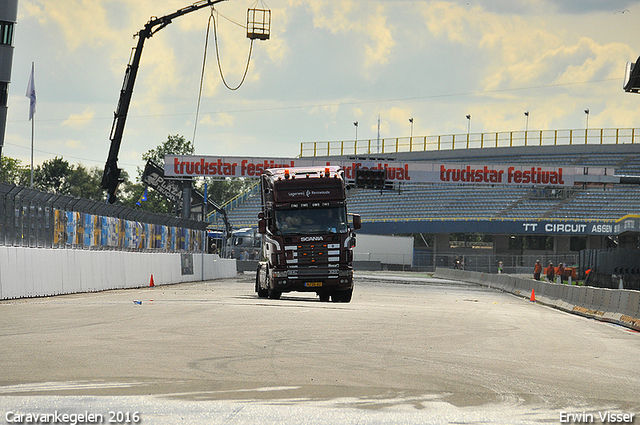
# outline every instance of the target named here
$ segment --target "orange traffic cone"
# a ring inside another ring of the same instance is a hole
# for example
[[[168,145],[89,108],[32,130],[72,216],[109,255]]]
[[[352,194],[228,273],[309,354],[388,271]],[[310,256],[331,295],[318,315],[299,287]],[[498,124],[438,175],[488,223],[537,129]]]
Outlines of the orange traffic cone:
[[[530,301],[534,302],[536,301],[535,298],[535,291],[536,290],[532,289],[531,298],[530,296]]]
[[[153,274],[151,274],[150,280],[149,287],[153,287],[155,286],[154,281]]]

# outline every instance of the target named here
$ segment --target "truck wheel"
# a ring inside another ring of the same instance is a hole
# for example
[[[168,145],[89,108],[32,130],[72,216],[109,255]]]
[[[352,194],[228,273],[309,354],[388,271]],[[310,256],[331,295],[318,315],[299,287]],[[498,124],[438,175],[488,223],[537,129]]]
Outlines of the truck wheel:
[[[261,288],[260,283],[260,279],[259,272],[260,274],[260,269],[258,269],[258,272],[256,278],[256,289],[255,289],[257,293],[259,298],[266,298],[268,295],[268,290],[266,289]]]
[[[342,297],[341,302],[349,303],[351,301],[352,297],[353,289],[349,289],[349,290],[342,292]]]
[[[353,289],[350,289],[346,291],[336,291],[331,294],[332,301],[335,302],[343,302],[348,303],[351,301]]]
[[[280,299],[281,293],[280,291],[273,289],[268,289],[268,297],[269,299],[273,299],[275,300]]]
[[[326,292],[321,292],[318,294],[321,302],[329,302],[330,298],[330,293]]]
[[[260,285],[260,272],[262,268],[262,267],[258,265],[258,269],[256,272],[256,292],[258,293],[258,297],[262,298],[266,298],[268,294],[267,295],[267,290],[262,288]]]

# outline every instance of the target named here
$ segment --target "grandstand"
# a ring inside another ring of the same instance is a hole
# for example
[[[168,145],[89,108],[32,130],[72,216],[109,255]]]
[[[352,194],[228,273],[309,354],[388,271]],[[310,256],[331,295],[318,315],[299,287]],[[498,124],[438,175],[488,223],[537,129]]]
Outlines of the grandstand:
[[[517,186],[396,183],[394,190],[375,190],[351,189],[348,201],[349,212],[362,215],[363,226],[360,233],[383,234],[422,234],[424,240],[433,241],[429,247],[432,254],[471,255],[470,251],[455,250],[449,242],[449,235],[453,233],[483,233],[492,236],[492,254],[496,259],[502,253],[520,257],[510,262],[524,266],[533,261],[525,256],[548,258],[565,254],[574,262],[578,252],[572,252],[573,238],[580,238],[582,242],[574,245],[589,249],[601,249],[611,245],[615,238],[614,222],[627,215],[640,214],[640,187],[631,185],[599,184],[585,184],[568,188]],[[614,174],[640,176],[640,143],[533,146],[499,147],[376,154],[375,160],[441,162],[473,164],[480,163],[502,165],[534,164],[538,166],[602,167],[616,170]],[[259,193],[254,194],[229,212],[229,218],[234,227],[256,226],[260,203]],[[531,252],[524,245],[515,250],[510,240],[518,236],[553,237],[553,249],[542,252]],[[352,159],[356,157],[344,156],[318,157],[324,159]]]

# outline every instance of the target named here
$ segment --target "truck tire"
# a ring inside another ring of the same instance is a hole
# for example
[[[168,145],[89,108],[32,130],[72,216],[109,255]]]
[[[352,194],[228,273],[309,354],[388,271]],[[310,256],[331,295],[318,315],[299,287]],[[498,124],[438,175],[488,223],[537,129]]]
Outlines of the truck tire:
[[[336,291],[331,294],[332,301],[335,302],[341,302],[348,303],[351,301],[353,289],[348,289],[350,290],[342,291]]]
[[[275,289],[270,289],[272,288],[268,289],[268,297],[269,299],[273,299],[275,300],[280,299],[281,293],[282,292]]]
[[[257,292],[259,298],[266,298],[268,295],[268,289],[265,289],[261,288],[260,283],[260,274],[261,268],[262,267],[258,266],[256,277],[255,291]]]
[[[318,294],[321,302],[329,302],[330,298],[330,293],[328,292],[319,292]]]

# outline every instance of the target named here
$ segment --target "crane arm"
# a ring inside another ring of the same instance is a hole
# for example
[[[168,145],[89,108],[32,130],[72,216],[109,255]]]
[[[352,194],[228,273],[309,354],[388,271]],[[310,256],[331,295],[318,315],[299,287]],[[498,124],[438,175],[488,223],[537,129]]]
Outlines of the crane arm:
[[[116,194],[118,186],[122,181],[120,177],[121,171],[117,166],[117,162],[125,124],[132,96],[143,47],[145,41],[157,32],[171,23],[173,19],[207,6],[211,6],[224,0],[201,0],[170,14],[160,17],[152,17],[146,25],[137,33],[138,41],[125,71],[125,76],[116,111],[114,113],[114,120],[112,125],[110,139],[111,143],[109,152],[102,178],[101,185],[108,193],[108,202],[113,204],[116,200]]]

